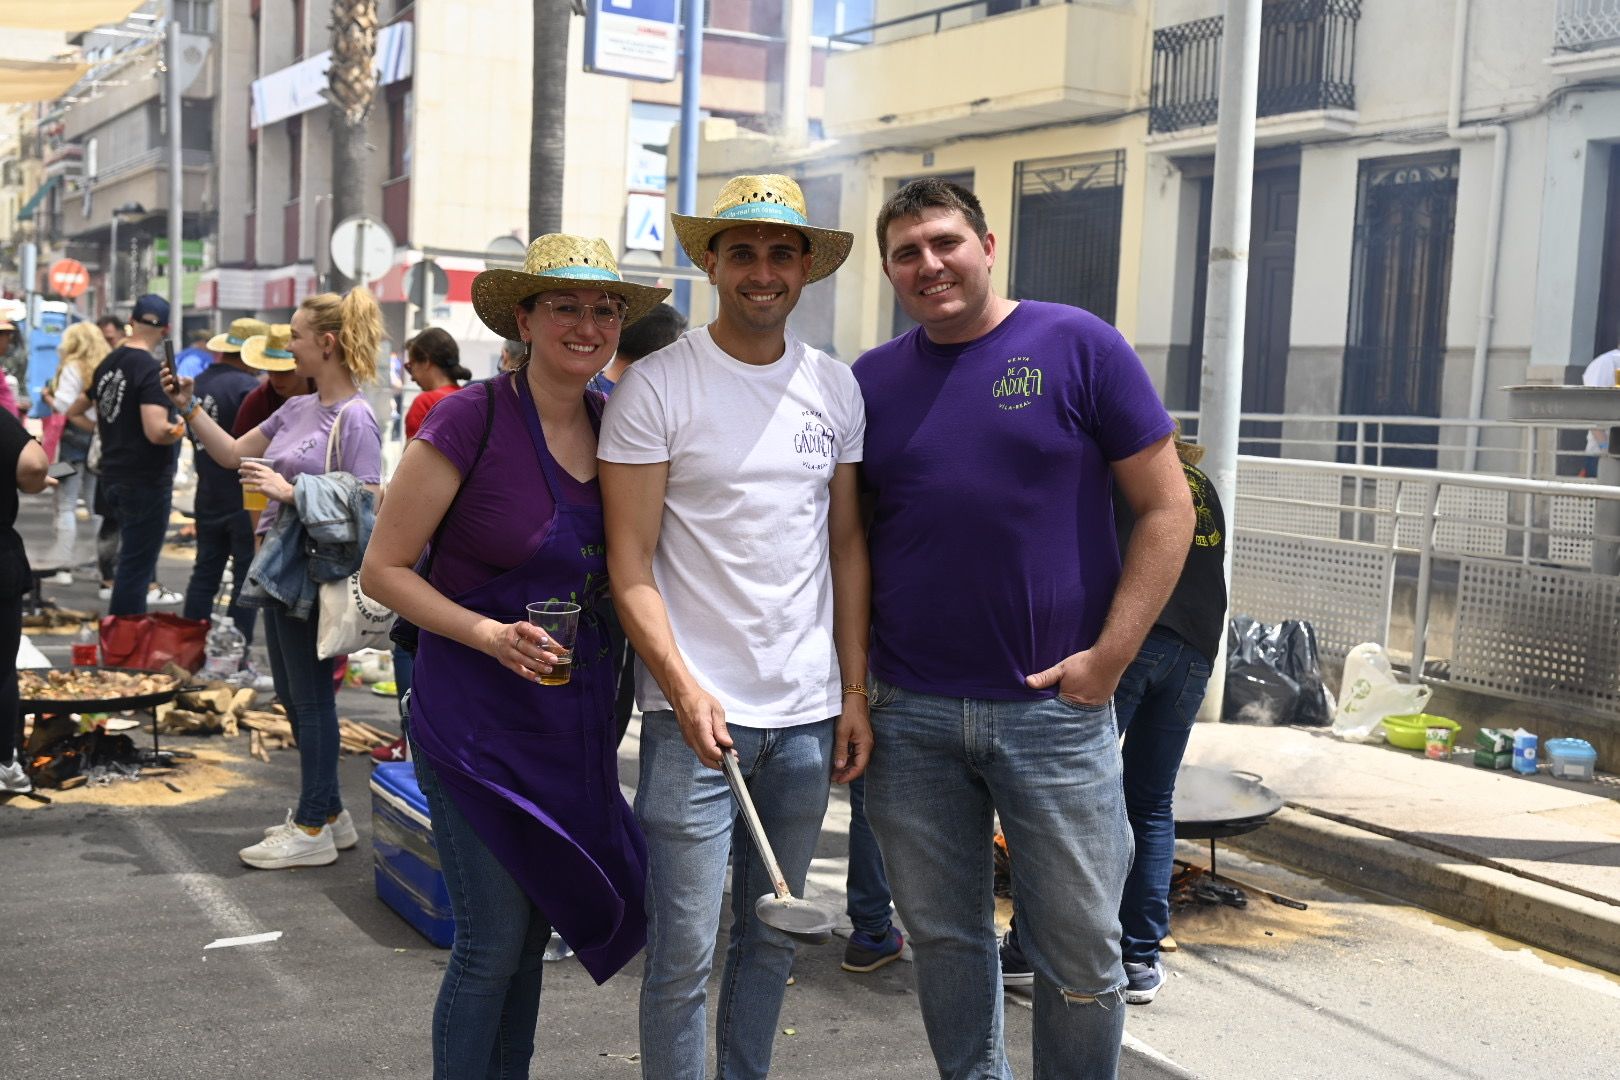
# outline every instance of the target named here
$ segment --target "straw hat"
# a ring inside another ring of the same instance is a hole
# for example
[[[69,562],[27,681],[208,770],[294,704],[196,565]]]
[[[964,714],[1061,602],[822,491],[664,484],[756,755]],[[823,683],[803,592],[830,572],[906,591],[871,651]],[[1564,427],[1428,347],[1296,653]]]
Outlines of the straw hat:
[[[1204,446],[1186,440],[1180,423],[1178,419],[1174,422],[1173,439],[1173,445],[1181,462],[1188,465],[1197,466],[1205,456],[1206,450]]]
[[[567,234],[545,234],[532,241],[527,250],[523,270],[491,269],[478,274],[471,286],[472,303],[481,320],[501,338],[520,339],[514,308],[520,302],[543,292],[582,288],[605,291],[622,299],[626,304],[625,326],[648,314],[671,290],[632,284],[621,279],[613,252],[603,240]]]
[[[205,346],[208,351],[226,353],[239,353],[247,338],[269,334],[270,325],[260,320],[248,318],[233,320],[227,332],[215,335],[209,339]]]
[[[705,217],[671,214],[675,234],[694,265],[702,268],[711,239],[724,231],[742,224],[755,223],[790,226],[804,234],[809,242],[812,259],[808,282],[813,282],[829,276],[845,261],[854,242],[850,232],[813,227],[808,224],[805,201],[799,185],[789,176],[771,174],[738,176],[728,181],[716,197],[712,215]]]
[[[268,326],[268,333],[248,337],[241,346],[241,356],[244,363],[250,367],[263,371],[280,372],[293,370],[297,364],[290,349],[291,327],[288,323]]]

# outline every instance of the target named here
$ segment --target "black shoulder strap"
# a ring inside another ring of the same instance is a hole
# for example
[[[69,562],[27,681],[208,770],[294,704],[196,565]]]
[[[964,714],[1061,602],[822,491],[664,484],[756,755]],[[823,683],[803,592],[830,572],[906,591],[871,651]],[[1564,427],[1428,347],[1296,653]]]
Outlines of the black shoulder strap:
[[[485,424],[479,446],[471,463],[431,540],[424,563],[419,572],[424,579],[429,576],[443,531],[450,519],[455,507],[478,465],[490,440],[494,421],[495,391],[494,384],[499,375],[482,382],[486,395]]]

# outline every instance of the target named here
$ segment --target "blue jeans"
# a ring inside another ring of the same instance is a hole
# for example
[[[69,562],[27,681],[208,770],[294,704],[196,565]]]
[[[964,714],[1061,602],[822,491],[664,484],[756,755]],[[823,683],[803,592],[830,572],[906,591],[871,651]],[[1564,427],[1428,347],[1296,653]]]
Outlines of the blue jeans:
[[[1117,907],[1133,851],[1121,782],[1121,760],[1112,708],[1073,705],[1062,700],[998,701],[951,698],[912,692],[870,677],[868,684],[876,746],[867,774],[866,804],[913,947],[920,1005],[939,1074],[946,1080],[1011,1080],[1003,1039],[1003,1001],[994,917],[992,835],[997,813],[1012,852],[1013,891],[1019,900],[1019,940],[1035,974],[1033,1052],[1036,1080],[1113,1078],[1117,1070],[1124,1018]]]
[[[1158,629],[1151,632],[1121,680],[1114,698],[1119,730],[1125,736],[1123,746],[1125,803],[1136,846],[1135,859],[1127,878],[1120,909],[1122,955],[1125,961],[1151,964],[1159,958],[1159,943],[1170,931],[1168,894],[1174,858],[1173,794],[1179,767],[1211,673],[1210,661],[1175,633]]]
[[[294,619],[283,606],[273,605],[266,608],[265,628],[276,695],[286,709],[297,739],[301,772],[301,789],[294,822],[312,828],[321,826],[343,811],[337,771],[340,743],[333,678],[334,661],[317,659],[317,619]]]
[[[795,953],[794,940],[760,922],[753,910],[756,899],[774,889],[740,818],[723,773],[704,767],[684,741],[672,711],[660,710],[643,715],[636,811],[646,836],[649,877],[646,898],[648,933],[640,1007],[642,1074],[647,1080],[703,1080],[705,1074],[706,990],[713,963],[728,861],[732,864],[732,921],[716,1013],[716,1077],[720,1080],[755,1080],[768,1074],[777,1020]],[[828,720],[786,728],[762,729],[731,725],[730,732],[760,818],[789,885],[801,895],[823,822],[828,796],[834,721]]]
[[[255,554],[254,536],[250,517],[244,509],[225,516],[196,518],[195,525],[197,548],[194,566],[185,594],[183,614],[187,619],[205,620],[211,618],[215,599],[228,560],[231,566],[233,584],[228,613],[234,624],[250,645],[253,639],[256,620],[255,609],[239,606],[238,600]]]
[[[866,778],[862,775],[848,785],[851,808],[848,866],[846,878],[847,913],[855,930],[870,939],[884,940],[891,926],[892,898],[880,850],[865,811]]]
[[[146,613],[149,587],[154,580],[169,520],[172,492],[172,476],[159,482],[139,482],[103,480],[106,499],[118,523],[119,551],[108,611],[112,615],[132,615]]]
[[[448,889],[456,934],[431,1021],[434,1080],[527,1080],[542,989],[543,956],[551,933],[549,922],[490,851],[444,790],[430,764],[413,746],[412,759],[418,782],[429,804],[435,843]]]

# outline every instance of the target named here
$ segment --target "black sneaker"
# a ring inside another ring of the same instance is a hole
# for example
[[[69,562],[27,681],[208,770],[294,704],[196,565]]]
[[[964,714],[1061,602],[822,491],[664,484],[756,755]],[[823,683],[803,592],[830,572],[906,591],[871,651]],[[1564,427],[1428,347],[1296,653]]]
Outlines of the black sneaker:
[[[882,939],[874,939],[858,931],[854,932],[849,939],[841,966],[843,970],[855,973],[870,973],[900,958],[904,945],[903,935],[891,925]]]
[[[1124,999],[1127,1004],[1142,1005],[1150,1005],[1163,985],[1165,970],[1161,961],[1150,964],[1126,962],[1124,966],[1127,977],[1127,985],[1124,992]]]
[[[1033,972],[1019,945],[1015,932],[1010,929],[1002,938],[999,950],[1002,982],[1004,987],[1027,987],[1033,985]]]

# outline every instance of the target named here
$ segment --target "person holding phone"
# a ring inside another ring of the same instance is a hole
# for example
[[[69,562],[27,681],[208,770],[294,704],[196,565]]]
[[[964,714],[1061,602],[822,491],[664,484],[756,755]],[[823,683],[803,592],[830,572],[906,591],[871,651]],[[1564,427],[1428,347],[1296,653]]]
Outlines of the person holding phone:
[[[153,583],[170,515],[178,442],[185,436],[162,386],[160,365],[154,355],[166,337],[170,318],[170,303],[155,294],[145,294],[135,302],[128,339],[105,358],[96,369],[90,385],[68,410],[69,422],[95,408],[102,450],[100,467],[104,501],[118,523],[119,551],[108,607],[109,615],[142,615],[147,611],[149,585]]]

